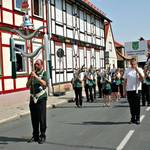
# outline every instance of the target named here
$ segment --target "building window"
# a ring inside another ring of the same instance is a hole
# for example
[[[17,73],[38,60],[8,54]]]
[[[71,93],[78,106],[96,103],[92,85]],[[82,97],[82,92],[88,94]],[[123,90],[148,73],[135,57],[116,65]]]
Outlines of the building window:
[[[101,36],[100,25],[100,21],[96,19],[96,36],[100,38]]]
[[[72,28],[73,27],[73,8],[72,8],[72,5],[68,3],[66,3],[66,8],[68,9],[66,10],[66,16],[67,16],[67,26]],[[75,17],[77,17],[77,14],[75,14],[76,16]],[[76,21],[78,21],[76,20]],[[77,19],[77,18],[76,18]],[[77,22],[76,23],[77,23]]]
[[[15,9],[20,10],[21,10],[22,0],[15,0]]]
[[[17,59],[16,63],[17,69],[17,73],[22,73],[27,71],[26,64],[26,59],[27,58],[23,57],[22,56],[21,52],[20,52],[16,50],[15,53],[16,51],[16,59]],[[15,48],[16,47],[23,50],[25,49],[25,45],[21,44],[15,44]]]
[[[43,15],[43,8],[42,1],[44,0],[33,0],[33,8],[34,6],[33,11],[34,15],[42,17]]]
[[[112,42],[109,42],[109,51],[112,51]]]
[[[84,12],[82,11],[80,11],[80,31],[83,32],[84,32]]]

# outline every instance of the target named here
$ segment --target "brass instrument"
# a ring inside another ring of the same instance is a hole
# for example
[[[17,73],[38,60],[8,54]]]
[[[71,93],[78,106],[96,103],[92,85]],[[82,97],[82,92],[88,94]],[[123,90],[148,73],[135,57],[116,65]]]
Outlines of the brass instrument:
[[[76,70],[74,74],[74,78],[77,79],[79,79],[81,71],[82,72],[84,72],[84,66],[86,65],[82,65],[82,67]]]

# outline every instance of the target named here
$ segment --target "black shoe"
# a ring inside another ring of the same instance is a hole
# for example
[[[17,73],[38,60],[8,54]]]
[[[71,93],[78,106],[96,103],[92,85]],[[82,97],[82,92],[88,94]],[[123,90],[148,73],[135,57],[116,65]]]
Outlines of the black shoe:
[[[41,144],[45,143],[46,139],[46,137],[40,137],[38,143]]]
[[[38,142],[39,141],[39,137],[34,137],[34,136],[26,142],[29,142],[27,143]]]
[[[135,124],[137,122],[135,120],[131,119],[129,123],[131,124]]]
[[[77,105],[75,106],[78,108],[81,106]]]
[[[138,120],[136,120],[136,124],[139,125],[140,123],[140,121]]]

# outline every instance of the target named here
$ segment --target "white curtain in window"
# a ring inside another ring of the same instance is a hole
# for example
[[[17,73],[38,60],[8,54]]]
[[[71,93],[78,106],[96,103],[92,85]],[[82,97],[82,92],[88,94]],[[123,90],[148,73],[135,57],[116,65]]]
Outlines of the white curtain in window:
[[[79,49],[80,53],[80,66],[81,68],[84,63],[84,52],[83,48],[81,48]]]
[[[96,68],[100,68],[100,52],[98,51],[96,51]]]
[[[89,68],[91,64],[91,51],[89,50],[87,50],[87,67]]]
[[[68,46],[67,48],[66,46],[67,56],[67,67],[70,71],[70,68],[72,71],[73,67],[73,52],[72,47]]]

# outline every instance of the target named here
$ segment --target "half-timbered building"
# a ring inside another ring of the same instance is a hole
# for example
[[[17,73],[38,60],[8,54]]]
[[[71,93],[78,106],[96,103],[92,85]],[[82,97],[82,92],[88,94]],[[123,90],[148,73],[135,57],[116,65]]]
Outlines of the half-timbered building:
[[[17,78],[15,79],[12,78],[12,69],[10,59],[10,47],[9,40],[12,35],[15,40],[15,46],[29,53],[35,51],[35,49],[43,44],[43,34],[46,33],[50,36],[50,44],[52,67],[52,86],[56,85],[59,83],[66,84],[64,83],[69,83],[73,75],[74,70],[84,65],[87,69],[91,65],[96,68],[104,68],[104,64],[105,42],[105,28],[104,26],[105,22],[111,22],[102,11],[94,6],[92,3],[87,0],[28,0],[29,7],[30,9],[28,13],[30,17],[30,20],[35,27],[29,31],[32,32],[36,29],[41,26],[46,26],[49,28],[40,30],[39,35],[33,39],[28,42],[21,38],[16,34],[9,29],[19,29],[23,21],[22,20],[24,14],[21,9],[22,0],[9,0],[9,2],[6,0],[0,0],[0,65],[0,93],[6,94],[4,93],[14,92],[22,90],[26,90],[26,83],[28,75],[31,70],[31,60],[23,57],[20,52],[16,51],[17,63]],[[61,48],[64,52],[64,56],[61,58],[57,56],[57,51]],[[44,50],[42,50],[34,59],[40,58],[44,60]],[[46,63],[45,66],[46,69]]]

